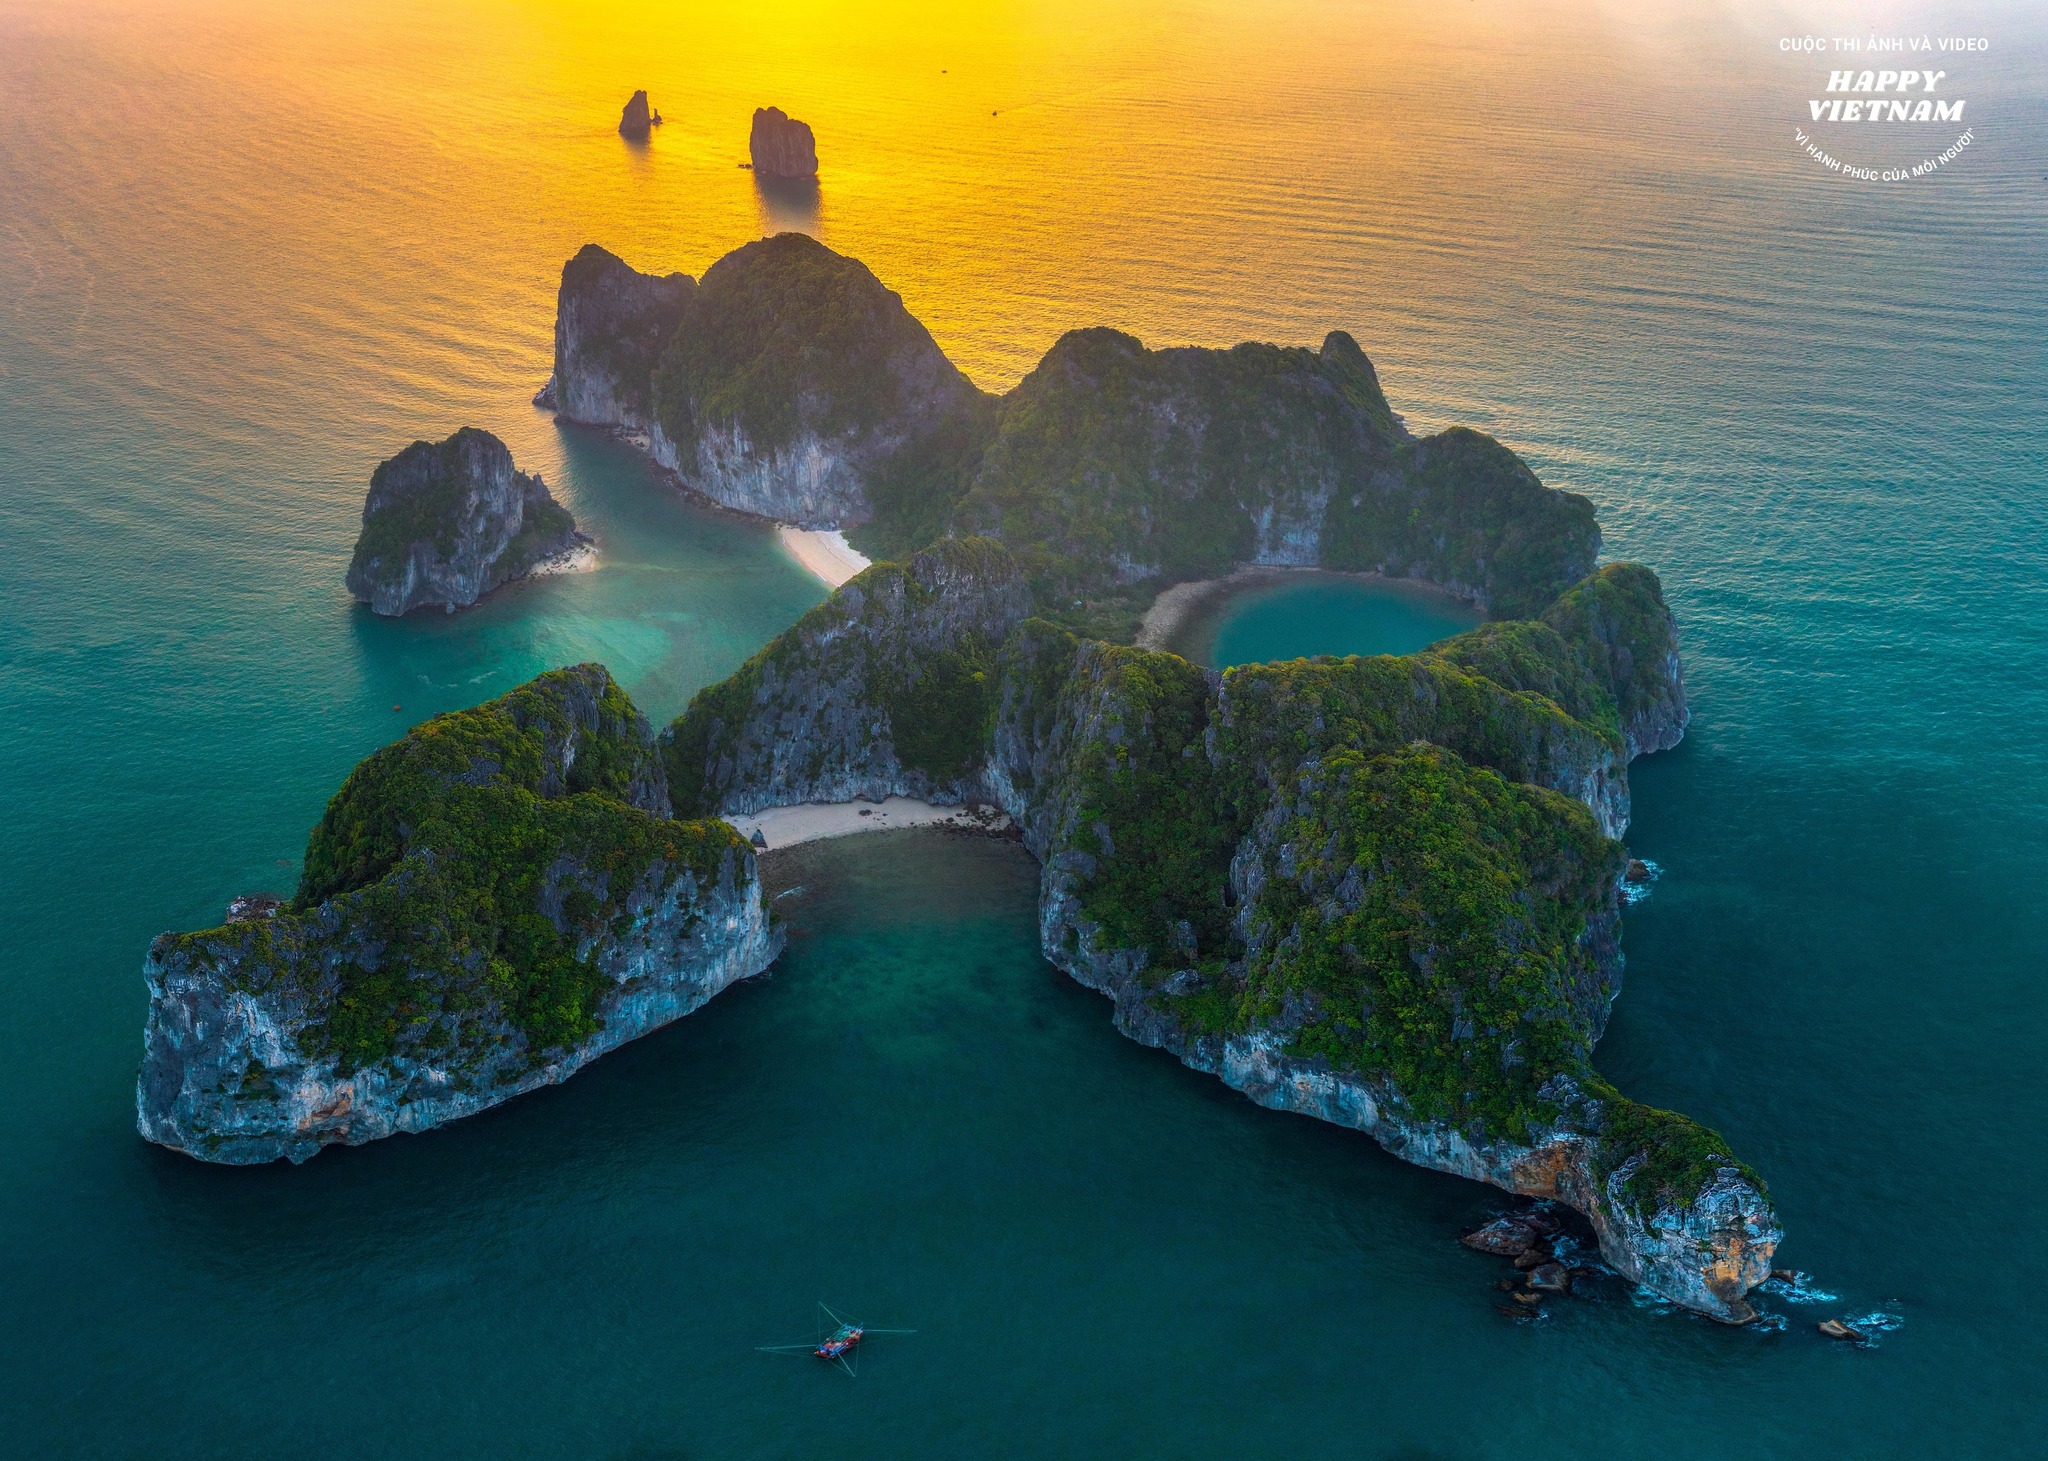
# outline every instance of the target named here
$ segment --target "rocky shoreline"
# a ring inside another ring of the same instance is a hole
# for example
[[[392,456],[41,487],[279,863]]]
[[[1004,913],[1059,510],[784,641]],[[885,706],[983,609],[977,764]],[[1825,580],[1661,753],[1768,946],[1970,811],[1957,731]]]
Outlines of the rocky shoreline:
[[[1612,1269],[1687,1308],[1730,1323],[1746,1322],[1781,1232],[1763,1186],[1718,1136],[1685,1117],[1633,1103],[1601,1079],[1586,1060],[1621,983],[1620,897],[1629,862],[1616,838],[1628,821],[1624,744],[1647,746],[1683,729],[1682,684],[1635,684],[1614,663],[1669,675],[1672,628],[1652,574],[1616,564],[1564,594],[1551,612],[1581,640],[1538,622],[1495,621],[1422,655],[1199,672],[1175,657],[1077,640],[1028,617],[1029,597],[1016,565],[992,542],[941,542],[909,565],[878,564],[727,681],[702,692],[662,739],[679,804],[739,821],[806,804],[909,796],[931,806],[999,805],[1041,865],[1040,950],[1056,967],[1113,1000],[1117,1028],[1267,1105],[1362,1130],[1399,1158],[1568,1206],[1586,1216]],[[1425,969],[1444,983],[1361,1046],[1358,1000],[1368,1018]],[[1468,894],[1497,878],[1516,889],[1470,945],[1457,943]],[[1355,950],[1384,945],[1393,964],[1383,985]],[[1417,1051],[1450,1051],[1451,1069],[1429,1077]],[[1375,913],[1366,870],[1395,903]],[[1502,983],[1513,970],[1536,981],[1507,996]]]

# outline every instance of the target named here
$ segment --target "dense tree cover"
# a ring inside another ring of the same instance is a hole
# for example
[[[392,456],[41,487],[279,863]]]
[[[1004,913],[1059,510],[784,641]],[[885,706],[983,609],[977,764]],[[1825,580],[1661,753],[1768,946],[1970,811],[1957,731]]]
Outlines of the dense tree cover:
[[[591,1034],[608,980],[589,957],[596,940],[630,922],[627,899],[655,873],[667,878],[686,871],[708,884],[742,845],[728,824],[671,821],[647,724],[600,666],[583,665],[542,676],[495,702],[431,719],[358,765],[336,794],[309,841],[297,898],[277,919],[179,936],[209,962],[295,983],[319,1010],[301,1042],[309,1055],[334,1054],[347,1070],[379,1060],[401,1047],[426,1052],[455,1048],[478,1025],[515,1031],[534,1060]]]

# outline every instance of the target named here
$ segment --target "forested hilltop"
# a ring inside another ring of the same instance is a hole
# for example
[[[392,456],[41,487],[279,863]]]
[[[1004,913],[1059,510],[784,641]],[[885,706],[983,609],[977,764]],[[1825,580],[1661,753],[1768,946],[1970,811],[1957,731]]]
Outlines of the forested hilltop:
[[[982,533],[1002,541],[1022,566],[1040,611],[1059,623],[1126,641],[1143,606],[1164,587],[1248,563],[1309,565],[1427,579],[1509,617],[1534,614],[1595,566],[1601,540],[1589,501],[1545,487],[1509,448],[1464,427],[1414,439],[1390,408],[1370,361],[1348,333],[1332,331],[1318,349],[1263,344],[1154,350],[1115,329],[1071,330],[1014,390],[998,398],[976,389],[871,270],[800,233],[749,243],[716,262],[700,282],[640,275],[593,244],[565,266],[558,307],[555,373],[545,397],[567,419],[643,434],[652,453],[688,485],[727,506],[812,527],[840,527],[871,557],[903,557],[943,534]]]

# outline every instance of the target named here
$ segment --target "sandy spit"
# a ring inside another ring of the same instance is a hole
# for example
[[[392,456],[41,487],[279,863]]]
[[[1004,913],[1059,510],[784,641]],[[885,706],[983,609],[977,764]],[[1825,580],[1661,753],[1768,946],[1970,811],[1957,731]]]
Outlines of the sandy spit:
[[[993,808],[945,807],[894,795],[879,803],[861,801],[833,804],[802,804],[725,818],[750,840],[758,830],[769,852],[806,842],[875,831],[924,826],[938,826],[992,832],[1007,830],[1009,818]]]
[[[849,545],[841,531],[806,530],[778,524],[777,533],[782,545],[800,565],[833,589],[839,587],[870,565],[870,560]]]

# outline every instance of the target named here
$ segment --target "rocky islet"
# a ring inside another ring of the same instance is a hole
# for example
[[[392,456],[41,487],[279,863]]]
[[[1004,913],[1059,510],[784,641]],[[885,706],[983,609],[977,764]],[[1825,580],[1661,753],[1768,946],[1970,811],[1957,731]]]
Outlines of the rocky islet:
[[[749,150],[752,168],[758,176],[792,182],[814,181],[820,169],[813,132],[809,125],[788,115],[779,107],[756,108],[750,125]]]
[[[440,607],[453,614],[503,584],[592,552],[593,546],[538,476],[517,472],[509,450],[492,433],[465,427],[440,443],[416,442],[375,469],[363,511],[362,528],[345,581],[350,592],[380,615],[399,616],[421,607]]]

